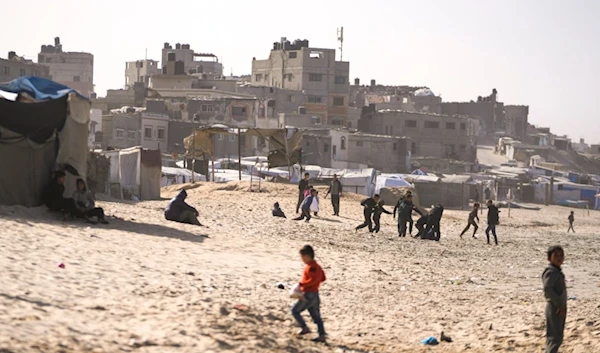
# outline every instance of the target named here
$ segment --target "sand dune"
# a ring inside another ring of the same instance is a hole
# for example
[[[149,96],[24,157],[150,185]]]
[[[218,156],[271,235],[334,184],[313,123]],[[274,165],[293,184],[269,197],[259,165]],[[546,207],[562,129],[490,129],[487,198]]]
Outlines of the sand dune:
[[[263,184],[263,193],[248,192],[248,183],[188,185],[189,202],[199,207],[201,221],[211,228],[200,228],[163,221],[162,208],[181,186],[163,189],[164,200],[134,204],[101,198],[100,204],[112,218],[110,226],[92,226],[78,222],[62,222],[42,208],[32,209],[0,206],[0,268],[0,352],[353,352],[485,352],[496,351],[539,352],[544,342],[544,304],[539,276],[545,265],[545,250],[550,244],[564,244],[567,258],[564,270],[568,281],[570,304],[564,352],[600,352],[600,264],[598,260],[600,212],[576,211],[576,234],[566,235],[568,208],[544,207],[542,211],[511,210],[511,219],[503,209],[499,231],[500,246],[486,246],[484,239],[458,238],[468,211],[445,211],[440,242],[397,238],[393,217],[383,215],[383,233],[354,232],[354,227],[361,222],[360,195],[349,195],[342,199],[342,217],[333,217],[329,200],[322,200],[321,216],[308,223],[270,217],[270,207],[277,200],[289,216],[294,216],[296,190],[293,185]],[[329,279],[322,287],[322,311],[331,342],[326,346],[296,339],[287,290],[276,289],[275,282],[295,283],[303,269],[296,251],[307,242],[313,245]],[[454,340],[429,349],[418,342],[431,335],[438,336],[442,330]]]

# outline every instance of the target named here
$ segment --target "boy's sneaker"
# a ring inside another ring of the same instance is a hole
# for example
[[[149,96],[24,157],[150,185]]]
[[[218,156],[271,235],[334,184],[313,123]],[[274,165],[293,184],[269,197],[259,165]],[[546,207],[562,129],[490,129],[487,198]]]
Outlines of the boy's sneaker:
[[[311,333],[311,332],[309,328],[305,328],[301,330],[297,335],[299,336],[303,336]]]
[[[326,341],[326,337],[324,336],[320,336],[312,340],[313,342],[320,343],[325,343]]]

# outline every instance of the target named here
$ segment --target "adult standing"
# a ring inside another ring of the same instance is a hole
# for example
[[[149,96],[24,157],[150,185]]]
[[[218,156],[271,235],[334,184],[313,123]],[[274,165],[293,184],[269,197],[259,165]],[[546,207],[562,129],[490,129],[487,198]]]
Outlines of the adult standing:
[[[325,196],[326,199],[327,195],[331,194],[331,201],[333,208],[334,212],[334,216],[339,216],[340,198],[342,194],[342,186],[341,182],[338,178],[337,174],[333,174],[333,179]]]
[[[498,245],[498,242],[496,232],[496,227],[499,223],[499,209],[494,205],[492,200],[488,200],[487,203],[488,211],[487,218],[488,226],[485,231],[488,245],[490,244],[490,231],[494,238],[495,244]]]
[[[310,175],[309,173],[305,173],[303,179],[300,180],[298,186],[299,191],[298,194],[298,200],[296,208],[296,213],[298,213],[300,209],[300,207],[305,198],[304,195],[305,190],[308,188],[309,184],[308,185]]]

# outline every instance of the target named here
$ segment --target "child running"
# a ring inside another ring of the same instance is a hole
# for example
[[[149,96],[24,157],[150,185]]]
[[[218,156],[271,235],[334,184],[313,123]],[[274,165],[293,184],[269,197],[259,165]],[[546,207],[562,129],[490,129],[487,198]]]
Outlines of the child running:
[[[291,313],[301,328],[299,336],[307,335],[311,332],[302,316],[302,312],[307,310],[318,329],[318,337],[312,340],[316,342],[326,342],[326,334],[320,312],[320,305],[319,288],[320,284],[326,280],[325,274],[322,268],[314,259],[315,255],[313,249],[310,245],[306,245],[299,250],[302,261],[306,264],[299,285],[303,295],[294,306]]]
[[[569,217],[568,215],[569,227],[567,233],[569,233],[569,231],[573,231],[571,232],[575,233],[573,226],[574,220],[574,211],[571,211]]]
[[[476,239],[476,233],[478,229],[478,225],[475,221],[475,218],[479,223],[479,219],[477,214],[479,210],[479,203],[475,202],[472,210],[469,214],[468,219],[468,223],[466,227],[462,232],[459,237],[462,238],[464,234],[468,231],[471,225],[475,228],[474,229],[472,237]]]

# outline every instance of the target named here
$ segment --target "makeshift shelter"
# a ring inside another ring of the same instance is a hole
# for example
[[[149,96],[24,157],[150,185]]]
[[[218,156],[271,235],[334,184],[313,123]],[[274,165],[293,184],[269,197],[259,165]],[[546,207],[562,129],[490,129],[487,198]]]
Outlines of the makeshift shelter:
[[[0,159],[2,166],[0,173],[0,204],[32,206],[41,205],[43,191],[49,184],[53,171],[67,169],[67,174],[65,196],[70,196],[74,190],[77,178],[86,179],[86,174],[88,151],[88,127],[91,102],[72,89],[52,81],[37,77],[22,77],[5,84],[0,84],[0,91],[17,94],[16,101],[11,101],[0,97]]]
[[[112,186],[109,192],[112,196],[128,199],[130,199],[134,196],[141,200],[154,200],[160,198],[160,189],[162,173],[161,155],[159,150],[149,150],[137,147],[115,151],[102,151],[100,153],[110,158],[111,162],[111,170],[109,182]],[[114,186],[117,186],[117,194],[114,196]]]
[[[171,185],[178,184],[191,183],[192,179],[193,172],[190,170],[182,168],[165,167],[163,166],[161,170],[162,173],[160,186],[163,187]],[[197,174],[193,176],[195,180],[206,181],[206,177],[201,175]]]
[[[380,194],[382,188],[390,188],[409,187],[413,187],[413,185],[400,176],[392,174],[382,174],[377,176],[375,189],[374,192]]]
[[[197,129],[189,136],[184,139],[184,145],[186,149],[186,155],[197,158],[207,156],[214,157],[213,139],[211,138],[216,134],[230,135],[251,136],[260,137],[269,141],[270,146],[270,150],[268,158],[268,164],[269,168],[286,166],[289,167],[297,163],[301,163],[301,151],[302,135],[299,130],[294,128],[272,129],[248,128],[249,129],[230,128],[223,125],[214,125],[211,127],[205,127]],[[240,150],[237,154],[241,154]]]

